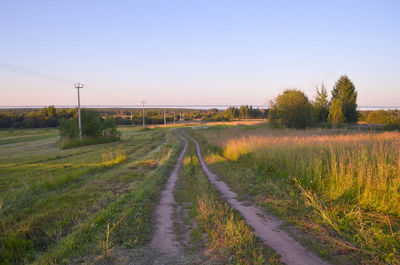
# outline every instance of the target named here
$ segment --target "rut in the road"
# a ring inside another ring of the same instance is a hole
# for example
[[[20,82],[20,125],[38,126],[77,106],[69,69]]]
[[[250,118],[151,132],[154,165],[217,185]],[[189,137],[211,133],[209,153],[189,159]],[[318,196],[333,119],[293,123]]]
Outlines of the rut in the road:
[[[231,206],[241,213],[245,220],[254,230],[254,234],[264,242],[265,244],[273,249],[281,255],[281,260],[288,265],[324,265],[328,263],[317,256],[313,253],[307,250],[295,240],[285,231],[280,228],[282,222],[276,218],[268,214],[258,207],[245,205],[237,199],[237,194],[228,187],[225,182],[218,180],[218,176],[214,174],[209,170],[202,157],[200,147],[198,143],[184,132],[185,136],[189,138],[196,146],[197,154],[203,170],[212,184],[216,187]]]
[[[156,226],[155,233],[151,242],[150,246],[159,250],[167,254],[172,255],[178,253],[181,247],[175,236],[173,232],[173,224],[172,215],[174,207],[175,200],[173,194],[176,182],[178,178],[178,173],[183,159],[186,152],[188,143],[181,135],[177,135],[182,139],[184,143],[184,147],[170,176],[166,185],[165,189],[162,193],[160,202],[155,211],[156,213]]]

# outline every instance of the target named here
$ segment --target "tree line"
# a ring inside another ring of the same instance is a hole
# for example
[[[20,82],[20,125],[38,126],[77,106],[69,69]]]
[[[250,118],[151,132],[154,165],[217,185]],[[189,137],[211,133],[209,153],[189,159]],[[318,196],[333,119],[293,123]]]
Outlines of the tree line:
[[[49,106],[41,109],[36,110],[28,109],[16,109],[2,110],[0,113],[0,128],[37,128],[54,127],[58,127],[62,119],[68,119],[76,116],[77,110],[76,108],[68,109],[70,108],[61,108],[57,109],[53,106]]]
[[[347,75],[342,75],[336,82],[331,92],[331,97],[329,100],[328,92],[325,86],[317,87],[316,95],[314,100],[310,100],[302,91],[295,89],[287,89],[271,102],[271,106],[269,110],[269,121],[272,126],[304,129],[305,127],[319,126],[339,128],[344,124],[352,124],[356,123],[360,120],[366,123],[373,124],[382,125],[383,129],[392,130],[400,129],[400,111],[369,111],[361,112],[357,111],[357,92],[353,83]]]
[[[269,110],[269,118],[271,126],[280,127],[296,128],[303,129],[312,126],[332,125],[334,127],[339,127],[345,122],[350,123],[354,123],[358,121],[357,104],[357,92],[354,85],[346,75],[342,75],[336,82],[331,93],[331,99],[329,100],[328,92],[325,86],[322,84],[321,88],[317,87],[316,95],[314,100],[310,100],[302,91],[295,89],[288,89],[271,101],[271,106]]]
[[[271,103],[269,120],[273,126],[283,126],[291,128],[305,128],[310,126],[323,124],[329,122],[335,127],[340,127],[343,122],[354,123],[358,121],[357,106],[357,93],[354,85],[348,77],[345,75],[339,78],[334,87],[331,93],[331,98],[329,101],[328,93],[326,88],[323,84],[319,90],[318,86],[315,99],[311,102],[308,98],[301,90],[291,89],[286,90],[274,100]]]
[[[40,109],[8,109],[0,111],[0,128],[35,128],[58,127],[62,120],[73,118],[77,116],[77,108],[55,108],[54,105]],[[177,122],[181,120],[190,121],[194,120],[211,121],[228,121],[238,119],[267,118],[267,110],[245,105],[238,107],[230,107],[225,110],[220,110],[215,108],[206,110],[186,109],[166,109],[166,119],[167,123]],[[141,125],[143,121],[143,114],[142,109],[138,108],[125,109],[120,108],[92,109],[97,112],[100,117],[104,119],[107,117],[114,117],[117,125]],[[154,109],[145,109],[145,120],[146,124],[164,124],[164,109],[156,108]]]

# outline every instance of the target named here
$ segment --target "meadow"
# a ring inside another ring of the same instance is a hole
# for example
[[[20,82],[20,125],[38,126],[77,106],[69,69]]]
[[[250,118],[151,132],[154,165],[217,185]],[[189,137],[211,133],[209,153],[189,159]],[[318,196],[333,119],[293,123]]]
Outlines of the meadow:
[[[1,248],[0,259],[4,263],[34,263],[38,264],[49,263],[68,263],[81,260],[85,256],[102,255],[111,248],[118,245],[131,247],[142,246],[152,238],[152,213],[168,172],[173,164],[180,145],[173,136],[171,129],[160,129],[146,130],[121,127],[122,138],[120,142],[65,149],[60,148],[58,129],[0,130],[0,244]],[[107,236],[107,225],[111,231]]]
[[[261,243],[254,235],[251,228],[244,220],[220,195],[215,188],[209,181],[201,169],[199,160],[196,155],[194,145],[190,143],[187,154],[183,161],[183,167],[180,173],[175,193],[175,199],[178,205],[177,209],[176,218],[180,220],[176,225],[175,231],[179,239],[185,247],[188,253],[195,254],[200,250],[203,254],[204,258],[199,264],[281,264],[279,255],[274,251]]]
[[[283,228],[303,245],[335,264],[400,264],[400,133],[330,129],[295,130],[287,129],[272,129],[265,123],[212,124],[184,128],[158,127],[144,129],[128,126],[119,128],[122,134],[121,141],[63,149],[57,129],[0,130],[0,260],[5,264],[69,264],[118,262],[118,257],[144,263],[166,259],[147,247],[153,235],[155,225],[154,212],[165,184],[183,145],[175,133],[184,130],[200,142],[203,155],[208,166],[239,195],[239,200],[260,206],[284,221]],[[174,193],[174,234],[184,249],[176,259],[170,260],[171,265],[183,261],[190,264],[281,264],[280,256],[254,236],[253,230],[239,213],[231,207],[210,182],[202,170],[191,141],[180,170]]]
[[[304,130],[272,129],[262,126],[212,127],[196,127],[191,134],[202,143],[205,159],[209,166],[240,195],[241,199],[253,202],[265,208],[287,222],[287,230],[291,231],[292,226],[303,232],[292,232],[293,236],[313,250],[339,264],[400,264],[400,232],[400,133],[396,132],[377,133],[347,130]]]

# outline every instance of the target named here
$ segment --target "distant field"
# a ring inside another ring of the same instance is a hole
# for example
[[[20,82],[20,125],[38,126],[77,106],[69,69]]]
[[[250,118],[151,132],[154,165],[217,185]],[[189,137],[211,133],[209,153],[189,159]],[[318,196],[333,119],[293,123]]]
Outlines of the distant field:
[[[400,232],[400,133],[363,133],[351,131],[329,130],[310,130],[304,131],[270,129],[264,126],[240,126],[236,127],[206,127],[193,130],[192,134],[202,142],[206,161],[214,171],[218,173],[240,195],[242,200],[250,200],[302,230],[305,235],[295,235],[312,249],[340,264],[400,264]]]
[[[205,125],[210,126],[223,125],[227,126],[244,125],[249,125],[266,124],[268,120],[264,119],[249,119],[247,120],[226,121],[203,121],[199,120],[195,121],[191,121],[177,122],[176,124],[170,123],[166,125],[168,127],[173,127],[190,126],[194,126]],[[166,126],[162,124],[157,124],[159,125],[149,125],[147,126],[151,128],[160,127],[164,127]]]
[[[171,130],[167,129],[144,130],[132,128],[122,128],[122,142],[89,146],[63,150],[58,147],[58,131],[54,129],[8,130],[0,130],[0,204],[1,210],[0,243],[1,248],[0,259],[6,263],[63,263],[74,258],[104,251],[99,243],[105,240],[106,223],[118,224],[112,232],[113,244],[121,243],[132,246],[141,246],[151,238],[151,213],[170,166],[170,161],[179,146],[171,135]]]

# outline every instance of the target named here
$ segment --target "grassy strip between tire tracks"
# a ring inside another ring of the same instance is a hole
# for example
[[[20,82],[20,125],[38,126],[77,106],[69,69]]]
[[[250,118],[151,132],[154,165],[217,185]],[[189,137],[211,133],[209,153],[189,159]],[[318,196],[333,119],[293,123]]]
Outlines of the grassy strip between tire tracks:
[[[189,211],[189,220],[185,220],[185,223],[196,223],[191,227],[190,238],[190,246],[192,251],[198,251],[199,247],[203,246],[204,253],[217,264],[280,264],[280,260],[279,255],[272,250],[263,246],[253,234],[250,228],[245,222],[242,217],[227,204],[223,200],[208,180],[201,168],[197,157],[194,150],[194,145],[190,142],[187,154],[184,159],[176,189],[175,196],[178,205],[188,205]],[[203,238],[206,234],[206,240]]]

